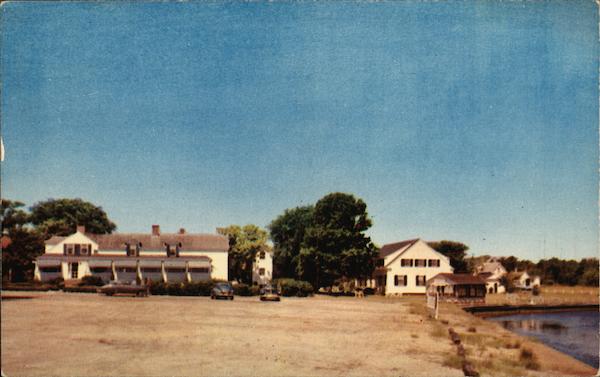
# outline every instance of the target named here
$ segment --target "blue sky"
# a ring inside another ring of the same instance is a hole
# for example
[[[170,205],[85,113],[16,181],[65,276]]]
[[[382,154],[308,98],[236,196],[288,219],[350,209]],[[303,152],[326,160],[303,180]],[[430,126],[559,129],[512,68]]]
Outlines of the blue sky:
[[[459,240],[469,245],[473,254],[511,255],[532,259],[556,256],[569,259],[598,255],[598,13],[594,1],[338,2],[275,3],[209,2],[3,3],[1,10],[2,135],[7,155],[2,165],[2,196],[31,204],[48,198],[79,197],[102,206],[121,232],[146,232],[156,222],[166,231],[214,232],[219,225],[254,223],[264,227],[285,209],[313,202],[331,191],[349,192],[365,200],[374,223],[370,233],[377,245],[414,237]]]

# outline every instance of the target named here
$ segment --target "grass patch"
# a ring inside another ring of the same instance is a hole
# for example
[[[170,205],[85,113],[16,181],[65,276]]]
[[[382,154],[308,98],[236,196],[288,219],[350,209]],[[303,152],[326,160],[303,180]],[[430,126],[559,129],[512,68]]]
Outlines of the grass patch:
[[[521,346],[520,340],[519,342],[518,340],[514,342],[508,341],[504,343],[504,348],[511,349],[519,349]]]
[[[538,370],[540,369],[540,365],[537,357],[532,350],[525,348],[524,347],[521,351],[520,355],[519,360],[523,366],[527,369],[534,370]]]
[[[451,368],[458,369],[462,369],[462,360],[458,355],[452,354],[450,354],[445,357],[443,361],[443,365]]]
[[[417,334],[412,333],[411,336],[411,338],[415,339],[419,338],[419,335]]]
[[[467,331],[472,333],[476,333],[477,331],[476,327],[470,326],[472,327],[469,327]]]
[[[445,327],[441,325],[436,323],[433,327],[430,333],[431,336],[433,337],[440,338],[444,338],[448,337],[447,331],[446,331]]]

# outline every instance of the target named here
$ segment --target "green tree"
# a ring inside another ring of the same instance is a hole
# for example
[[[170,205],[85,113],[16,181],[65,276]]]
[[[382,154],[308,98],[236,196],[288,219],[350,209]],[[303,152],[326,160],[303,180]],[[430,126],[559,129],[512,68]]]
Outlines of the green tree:
[[[2,276],[3,280],[20,281],[30,280],[33,276],[33,260],[43,253],[44,245],[42,236],[34,229],[30,229],[27,225],[29,221],[29,214],[20,208],[24,206],[23,202],[1,199],[2,230],[3,236],[8,238],[8,245],[2,249]]]
[[[225,228],[219,229],[220,234],[228,236],[229,240],[229,278],[234,279],[240,282],[248,284],[252,284],[252,266],[257,254],[266,249],[267,232],[254,224],[249,224],[242,227],[238,225],[231,225]]]
[[[29,222],[29,214],[25,212],[22,208],[25,205],[21,202],[17,201],[13,201],[5,199],[1,199],[1,205],[0,207],[2,219],[2,225],[3,233],[8,233],[13,229],[22,227]]]
[[[87,232],[99,234],[111,233],[116,229],[116,225],[108,219],[107,215],[103,209],[91,203],[78,199],[51,199],[38,203],[31,207],[31,222],[36,226],[46,239],[54,235],[65,236],[75,233],[77,225],[84,225]]]
[[[274,270],[273,273],[275,277],[297,278],[296,269],[299,263],[300,254],[307,228],[311,227],[314,214],[314,206],[310,205],[285,210],[283,214],[279,216],[268,225],[269,233],[274,246],[273,265]]]
[[[331,284],[336,278],[362,278],[370,275],[374,267],[374,261],[377,251],[370,238],[364,234],[372,224],[366,210],[367,206],[363,201],[350,194],[340,193],[331,193],[320,199],[315,206],[312,225],[306,230],[305,239],[301,251],[297,271],[302,279],[312,282],[315,289]]]
[[[428,243],[432,248],[441,253],[450,259],[450,263],[453,268],[455,273],[470,273],[469,264],[465,258],[466,256],[466,251],[470,249],[468,246],[462,243],[453,241],[443,240],[442,241],[430,242]]]

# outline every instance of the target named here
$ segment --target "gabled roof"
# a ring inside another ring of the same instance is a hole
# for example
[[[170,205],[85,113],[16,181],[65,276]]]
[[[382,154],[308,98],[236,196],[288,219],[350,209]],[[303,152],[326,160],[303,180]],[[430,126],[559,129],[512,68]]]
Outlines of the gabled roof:
[[[490,261],[483,263],[480,267],[480,271],[483,272],[488,272],[492,273],[496,271],[495,270],[499,268],[505,270],[503,266],[500,262],[493,260],[495,261]]]
[[[462,274],[444,273],[440,273],[435,275],[431,280],[438,278],[443,278],[447,281],[451,283],[459,285],[462,284],[477,284],[477,285],[481,284],[485,285],[485,281],[480,277],[475,275],[469,274]]]
[[[188,233],[182,234],[178,233],[154,235],[150,234],[123,233],[107,234],[99,234],[85,233],[86,236],[98,244],[99,250],[120,250],[124,249],[126,243],[133,244],[142,243],[141,250],[164,250],[164,243],[174,246],[181,243],[181,251],[227,251],[229,248],[229,241],[227,237],[221,235],[207,234],[198,234]]]
[[[45,241],[45,244],[48,245],[56,245],[63,241],[63,240],[67,238],[68,237],[56,236],[52,236],[51,238]]]
[[[412,239],[384,245],[379,251],[379,256],[380,258],[384,258],[393,253],[408,246],[411,246],[419,240],[418,238],[416,239]]]

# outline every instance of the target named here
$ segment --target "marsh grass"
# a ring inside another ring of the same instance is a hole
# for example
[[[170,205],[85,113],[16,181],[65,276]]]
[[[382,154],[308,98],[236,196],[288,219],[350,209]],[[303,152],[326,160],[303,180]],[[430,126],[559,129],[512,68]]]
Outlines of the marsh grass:
[[[444,358],[443,363],[443,365],[451,368],[458,369],[462,369],[462,360],[458,355],[454,354],[449,354]]]
[[[448,334],[446,328],[442,325],[435,323],[432,328],[430,334],[432,337],[439,338],[447,338]]]
[[[526,348],[523,348],[520,353],[519,360],[523,366],[527,369],[534,370],[539,370],[540,368],[540,364],[537,357],[534,352],[530,349]]]

